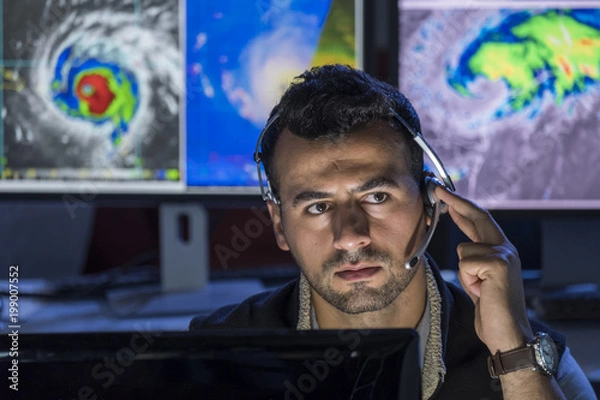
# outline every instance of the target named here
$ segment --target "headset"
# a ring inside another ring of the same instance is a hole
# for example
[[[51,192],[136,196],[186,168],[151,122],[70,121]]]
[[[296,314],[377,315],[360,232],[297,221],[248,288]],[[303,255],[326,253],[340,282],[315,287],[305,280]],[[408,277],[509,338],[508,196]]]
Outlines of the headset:
[[[398,121],[406,130],[417,144],[427,155],[434,165],[439,177],[431,176],[425,176],[421,194],[423,199],[426,213],[431,219],[431,223],[427,231],[426,237],[421,245],[409,259],[404,264],[405,268],[410,270],[417,266],[424,254],[431,240],[439,221],[440,215],[446,212],[448,207],[443,201],[439,200],[435,194],[435,189],[439,186],[444,187],[454,192],[455,187],[441,160],[430,145],[426,142],[421,133],[414,130],[394,109],[390,108],[391,117]],[[276,113],[268,120],[257,141],[254,154],[254,158],[257,168],[258,178],[262,197],[264,201],[271,201],[280,206],[280,201],[273,192],[265,169],[266,185],[263,180],[262,171],[264,167],[261,167],[262,161],[260,150],[264,136],[279,118],[279,113]]]

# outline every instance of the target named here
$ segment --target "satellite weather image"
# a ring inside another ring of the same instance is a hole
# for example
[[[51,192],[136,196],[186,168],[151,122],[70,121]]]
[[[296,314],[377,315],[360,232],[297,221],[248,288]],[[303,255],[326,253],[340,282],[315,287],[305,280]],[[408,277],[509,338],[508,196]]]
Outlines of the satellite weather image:
[[[117,0],[67,2],[55,0],[31,0],[5,1],[1,4],[3,11],[3,43],[1,56],[4,67],[4,82],[2,102],[2,139],[3,151],[2,176],[6,179],[59,179],[152,180],[177,179],[180,157],[179,98],[183,90],[182,55],[180,47],[179,4],[177,0]]]
[[[600,144],[600,8],[523,8],[516,2],[493,2],[494,8],[475,1],[470,8],[444,1],[444,6],[426,10],[416,2],[400,2],[404,8],[400,14],[400,87],[420,113],[424,134],[445,163],[460,191],[490,207],[531,206],[556,206],[561,201],[600,201],[600,174],[597,167],[600,157],[596,150]]]

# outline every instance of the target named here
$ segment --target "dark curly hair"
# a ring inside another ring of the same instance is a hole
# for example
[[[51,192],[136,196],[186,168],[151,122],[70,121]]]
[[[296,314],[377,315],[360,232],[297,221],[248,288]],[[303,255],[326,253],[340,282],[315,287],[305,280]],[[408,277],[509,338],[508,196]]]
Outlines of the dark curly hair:
[[[423,151],[412,139],[404,127],[391,115],[390,108],[394,109],[416,132],[420,132],[420,123],[417,113],[407,98],[394,87],[370,76],[364,72],[345,65],[326,65],[313,68],[297,77],[283,95],[279,103],[271,111],[270,118],[279,113],[278,118],[264,135],[261,145],[261,155],[274,195],[278,198],[279,180],[273,164],[274,150],[277,139],[286,128],[293,134],[307,140],[332,140],[342,139],[356,129],[371,126],[381,121],[385,122],[401,134],[410,151],[408,163],[412,177],[420,184],[423,167]]]

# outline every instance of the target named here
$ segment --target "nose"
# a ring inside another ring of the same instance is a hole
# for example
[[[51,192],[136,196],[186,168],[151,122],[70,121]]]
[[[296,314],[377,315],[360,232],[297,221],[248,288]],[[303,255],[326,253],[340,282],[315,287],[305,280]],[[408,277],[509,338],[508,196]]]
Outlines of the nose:
[[[371,239],[369,229],[368,219],[361,207],[354,205],[343,208],[339,208],[336,212],[333,223],[334,247],[339,250],[345,250],[350,252],[358,250],[367,246],[371,243]]]

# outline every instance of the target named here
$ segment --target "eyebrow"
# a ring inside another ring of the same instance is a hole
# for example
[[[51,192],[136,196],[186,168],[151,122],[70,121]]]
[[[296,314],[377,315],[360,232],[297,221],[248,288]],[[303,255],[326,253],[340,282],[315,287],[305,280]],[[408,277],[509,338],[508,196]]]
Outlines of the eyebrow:
[[[351,190],[351,193],[358,193],[380,188],[386,187],[394,189],[399,189],[400,185],[392,179],[383,176],[379,176],[371,179],[359,186]],[[295,196],[293,201],[292,206],[295,207],[304,202],[332,197],[334,196],[331,192],[314,191],[307,190],[302,192]]]
[[[380,176],[370,180],[358,187],[352,190],[353,193],[368,191],[376,188],[385,187],[396,189],[400,189],[400,185],[394,180],[384,176]]]

